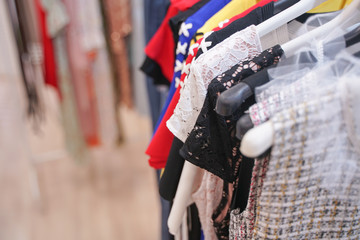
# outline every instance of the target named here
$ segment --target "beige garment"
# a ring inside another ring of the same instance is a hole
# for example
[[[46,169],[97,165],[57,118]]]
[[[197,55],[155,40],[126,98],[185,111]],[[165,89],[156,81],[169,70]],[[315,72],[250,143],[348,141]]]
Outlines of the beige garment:
[[[224,183],[222,179],[211,173],[207,171],[204,171],[203,177],[199,188],[192,196],[198,209],[199,217],[204,234],[206,240],[210,240],[217,239],[213,225],[212,216],[215,210],[221,201],[223,188]]]
[[[66,50],[66,41],[64,33],[59,33],[54,40],[54,49],[56,54],[57,68],[57,74],[60,88],[62,95],[61,107],[62,113],[62,122],[64,130],[65,138],[66,149],[74,159],[78,162],[83,162],[88,161],[89,157],[89,153],[87,148],[86,143],[81,130],[79,118],[77,114],[75,94],[73,86],[71,81],[71,77],[70,70],[68,64]]]

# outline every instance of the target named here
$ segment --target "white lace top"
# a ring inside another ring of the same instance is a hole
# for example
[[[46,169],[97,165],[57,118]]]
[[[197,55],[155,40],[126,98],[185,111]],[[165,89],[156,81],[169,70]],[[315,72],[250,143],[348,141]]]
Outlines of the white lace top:
[[[185,79],[180,98],[172,116],[167,122],[167,126],[172,133],[179,139],[184,142],[194,126],[199,113],[203,105],[209,83],[218,75],[227,70],[240,61],[248,58],[250,59],[258,55],[262,50],[260,40],[256,31],[256,27],[253,25],[245,29],[234,34],[199,57],[190,67],[190,73]]]

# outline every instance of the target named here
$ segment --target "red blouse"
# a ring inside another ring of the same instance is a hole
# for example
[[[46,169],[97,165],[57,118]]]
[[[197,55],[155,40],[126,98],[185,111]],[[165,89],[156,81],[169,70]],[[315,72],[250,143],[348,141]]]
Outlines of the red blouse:
[[[169,22],[170,18],[171,18],[178,14],[179,11],[185,11],[200,0],[171,0],[170,6],[164,19],[158,30],[152,38],[147,45],[145,49],[145,53],[148,57],[159,65],[163,76],[170,82],[173,76],[174,68],[175,55],[174,54],[175,44],[173,38],[173,34],[170,27]]]

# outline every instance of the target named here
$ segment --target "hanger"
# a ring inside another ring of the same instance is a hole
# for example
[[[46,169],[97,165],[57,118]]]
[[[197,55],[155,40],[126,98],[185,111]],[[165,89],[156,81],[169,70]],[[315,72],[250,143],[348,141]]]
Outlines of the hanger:
[[[286,9],[287,9],[300,1],[301,0],[279,0],[281,1],[274,2],[274,15],[275,15],[285,10]]]
[[[182,218],[186,210],[186,207],[191,198],[192,188],[202,179],[198,177],[200,172],[201,174],[201,169],[187,161],[185,161],[183,171],[179,183],[177,191],[175,196],[173,205],[168,219],[168,225],[170,233],[175,234],[179,231]],[[302,0],[289,8],[260,24],[257,27],[258,32],[260,37],[261,37],[274,30],[315,7],[326,1],[327,0]],[[272,137],[271,133],[265,133]],[[256,128],[249,130],[249,132],[256,129]],[[271,146],[271,147],[272,140],[269,140]],[[247,133],[244,137],[246,137]]]
[[[215,109],[217,113],[224,116],[228,116],[233,114],[236,110],[240,108],[243,102],[254,94],[255,88],[265,84],[269,81],[268,70],[277,67],[279,64],[269,67],[246,78],[231,88],[225,91],[218,97]],[[299,55],[293,56],[282,60],[280,64],[282,66],[286,66],[288,63],[291,64],[295,62],[299,64],[307,64],[317,62],[315,56],[310,52],[301,52]]]
[[[309,44],[317,38],[324,34],[328,33],[339,26],[343,26],[345,21],[350,19],[352,15],[356,10],[360,10],[360,0],[353,0],[339,15],[329,22],[297,38],[282,45],[284,52],[287,57],[295,54],[298,49],[302,46]],[[354,24],[357,22],[350,22],[346,25]]]
[[[343,35],[340,36],[336,38],[332,39],[324,45],[323,46],[325,55],[331,58],[333,58],[337,55],[338,51],[337,48],[340,46],[347,49],[347,51],[351,54],[353,54],[358,51],[360,44],[360,25],[355,23],[355,27],[349,28],[351,30]]]
[[[268,33],[280,27],[290,21],[296,18],[321,4],[327,0],[302,0],[278,14],[263,22],[258,25],[257,26],[257,30],[260,38],[264,36]]]
[[[189,162],[185,161],[183,169],[181,175],[171,211],[169,215],[168,222],[169,232],[174,235],[178,233],[181,224],[181,220],[191,199],[191,195],[194,189],[199,186],[201,182],[201,178],[203,170]],[[262,71],[250,76],[245,84],[243,81],[242,84],[248,85],[249,91],[246,93],[240,95],[242,96],[249,96],[245,98],[245,99],[253,95],[253,89],[258,80],[255,79],[263,79],[263,77],[255,77],[261,74],[267,74],[266,72]],[[234,101],[230,99],[230,103]],[[230,109],[233,106],[229,105]]]
[[[281,67],[285,67],[292,63],[296,62],[298,64],[312,64],[318,62],[314,55],[310,52],[302,52],[299,54],[283,60],[281,64],[275,65],[258,73],[268,74],[268,70],[272,68]],[[237,138],[241,140],[246,132],[252,128],[253,126],[252,122],[248,114],[240,118],[237,123],[236,128],[236,134]],[[233,87],[235,93],[234,95],[238,94],[242,102],[238,102],[234,103],[234,107],[240,108],[243,101],[247,100],[247,96],[241,94],[243,90],[241,85],[237,85]],[[255,88],[265,84],[269,81],[269,76],[261,76],[258,81],[253,83],[252,90],[253,93]],[[251,81],[250,76],[246,81]],[[237,86],[241,89],[235,89],[236,86]],[[233,107],[234,111],[237,109]],[[245,86],[248,88],[248,85]]]
[[[241,105],[245,100],[254,95],[254,91],[256,87],[264,84],[269,81],[268,74],[266,69],[258,72],[246,78],[231,88],[225,91],[218,97],[215,109],[217,113],[221,115],[226,116],[233,114],[236,110],[240,108]]]
[[[359,57],[358,53],[359,55],[360,43],[360,42],[355,43],[354,41],[353,45],[349,46],[346,48],[346,52],[347,52],[352,55],[356,57]]]
[[[216,110],[218,114],[226,116],[231,115],[236,109],[240,108],[243,101],[253,94],[255,88],[264,84],[268,83],[268,77],[264,76],[257,78],[256,74],[244,80],[247,84],[241,83],[228,90],[221,94],[217,101]],[[343,41],[347,48],[355,44],[360,42],[360,25],[354,29],[345,35],[335,39],[331,41],[324,47],[328,47],[332,48],[331,42],[337,43]],[[317,59],[309,52],[302,52],[294,56],[291,56],[283,60],[280,65],[287,65],[284,61],[289,62],[296,62],[300,64],[305,64],[317,62]],[[238,125],[238,130],[240,131],[242,125]],[[251,83],[251,87],[249,87],[249,82]],[[293,59],[296,58],[296,61]]]
[[[275,16],[258,25],[257,30],[260,36],[261,37],[283,25],[317,6],[326,1],[326,0],[282,0],[274,3],[275,12]],[[225,116],[230,115],[240,106],[242,101],[247,98],[253,94],[253,89],[248,85],[243,83],[239,83],[236,87],[236,89],[231,88],[231,89],[225,92],[218,98],[216,108],[217,113]],[[258,85],[265,84],[263,83]]]
[[[262,23],[257,26],[257,30],[260,37],[264,36],[268,33],[274,30],[301,15],[325,2],[327,0],[288,0],[286,1],[281,1],[274,4],[275,9],[281,10],[282,9],[287,8],[278,14],[269,19]],[[242,101],[253,94],[253,90],[247,84],[239,83],[235,90],[231,90],[227,90],[218,98],[216,108],[217,113],[225,116],[230,115],[240,106]],[[267,82],[262,83],[257,86],[262,85],[266,83]],[[232,93],[226,91],[231,91]]]
[[[236,130],[236,136],[239,140],[243,140],[242,139],[246,133],[247,132],[254,127],[254,126],[251,119],[249,114],[245,114],[237,121]]]
[[[253,95],[253,92],[249,85],[243,82],[239,82],[238,84],[231,88],[225,91],[218,97],[215,109],[217,113],[223,116],[228,116],[230,115],[238,109],[244,101],[246,99]]]
[[[256,127],[249,130],[244,136],[241,142],[240,150],[243,155],[251,158],[255,158],[259,156],[272,146],[273,142],[274,134],[274,130],[271,119],[268,121]]]
[[[344,35],[345,43],[346,43],[346,47],[349,47],[355,44],[360,42],[360,25],[348,33]]]
[[[243,138],[241,143],[240,150],[242,154],[248,157],[255,158],[261,155],[272,146],[274,138],[274,134],[275,134],[272,121],[270,120],[248,131]],[[347,87],[356,97],[356,101],[360,103],[360,84],[356,81],[348,81],[346,84],[349,86]],[[358,51],[356,54],[360,55]]]
[[[255,158],[263,153],[272,146],[274,137],[274,131],[271,119],[265,123],[250,130],[245,134],[241,143],[240,150],[245,156]],[[291,53],[295,52],[296,48],[318,36],[322,34],[330,31],[338,26],[341,26],[341,23],[346,21],[357,9],[360,9],[360,0],[353,0],[343,11],[343,12],[334,19],[320,27],[312,31],[307,33],[300,37],[285,44],[283,50],[287,53]]]

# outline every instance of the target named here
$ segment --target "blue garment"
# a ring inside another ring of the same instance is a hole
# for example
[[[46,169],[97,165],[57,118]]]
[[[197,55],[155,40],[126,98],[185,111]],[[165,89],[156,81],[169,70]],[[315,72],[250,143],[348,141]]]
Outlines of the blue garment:
[[[170,3],[170,0],[144,0],[144,10],[145,20],[144,18],[145,26],[145,35],[146,43],[150,41],[152,37],[156,32],[164,19],[168,8]]]
[[[170,85],[170,86],[167,97],[164,104],[160,114],[158,118],[158,120],[155,126],[154,131],[154,135],[161,122],[171,101],[174,94],[176,90],[175,83],[175,81],[172,81]]]
[[[168,8],[171,0],[144,0],[144,17],[145,39],[147,44],[156,32],[165,17]],[[150,111],[152,122],[153,129],[155,129],[156,123],[160,115],[162,107],[164,106],[164,101],[165,93],[161,92],[153,85],[154,80],[150,77],[146,76],[146,83],[149,101]]]
[[[156,32],[165,17],[168,7],[170,3],[170,0],[144,0],[144,19],[145,37],[146,43],[149,42],[152,37]],[[151,117],[154,130],[156,121],[159,117],[161,109],[164,103],[164,97],[165,93],[160,91],[154,86],[152,78],[146,76],[146,82],[147,90],[149,101]],[[160,196],[161,212],[161,240],[170,240],[171,236],[168,230],[167,224],[167,220],[169,215],[170,209],[170,203],[162,198]],[[157,176],[159,180],[160,175],[160,171],[156,170]]]
[[[176,49],[176,54],[173,79],[170,86],[169,93],[164,106],[161,112],[160,117],[156,125],[155,132],[162,120],[165,113],[180,82],[180,80],[182,69],[187,57],[191,40],[196,31],[203,26],[208,19],[209,19],[231,1],[229,0],[211,0],[206,4],[199,10],[187,19],[182,25],[180,29],[179,36],[179,40]]]

